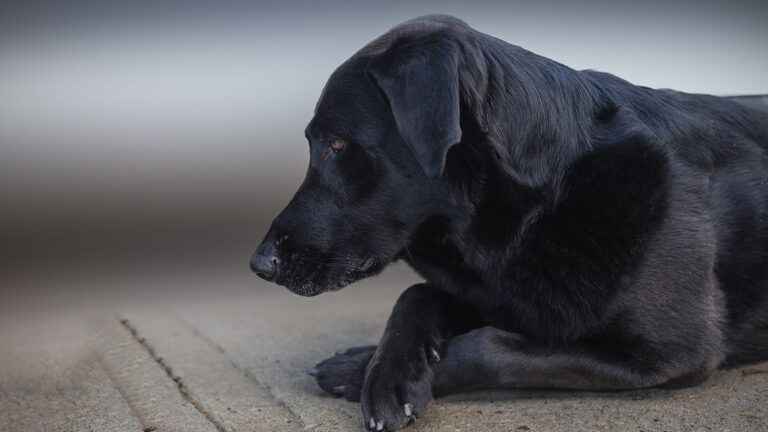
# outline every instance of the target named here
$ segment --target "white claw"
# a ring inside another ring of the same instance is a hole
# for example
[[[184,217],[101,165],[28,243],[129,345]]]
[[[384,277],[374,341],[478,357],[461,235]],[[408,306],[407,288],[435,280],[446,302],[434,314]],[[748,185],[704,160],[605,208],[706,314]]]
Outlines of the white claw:
[[[431,351],[433,361],[436,362],[440,361],[440,355],[436,349],[432,348]]]
[[[376,423],[374,419],[375,418],[370,418],[369,423],[369,428],[372,429],[376,427]]]
[[[376,430],[378,431],[382,431],[384,429],[384,425],[383,421],[379,421],[376,425]]]
[[[407,403],[405,404],[404,405],[404,413],[406,417],[410,417],[412,415],[413,405],[414,404]]]

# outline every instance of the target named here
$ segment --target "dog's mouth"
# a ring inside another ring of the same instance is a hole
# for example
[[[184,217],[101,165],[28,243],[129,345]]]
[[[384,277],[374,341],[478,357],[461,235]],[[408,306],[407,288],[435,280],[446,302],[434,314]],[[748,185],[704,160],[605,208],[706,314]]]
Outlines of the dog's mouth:
[[[384,266],[376,256],[370,256],[364,259],[354,268],[350,271],[346,272],[340,276],[336,283],[331,285],[327,291],[337,291],[352,283],[378,273]]]
[[[329,265],[316,261],[311,261],[307,259],[298,259],[285,265],[278,273],[273,282],[286,287],[290,291],[296,294],[307,297],[315,296],[323,293],[337,291],[357,281],[377,274],[387,265],[388,261],[374,255],[368,255],[367,257],[353,262]]]

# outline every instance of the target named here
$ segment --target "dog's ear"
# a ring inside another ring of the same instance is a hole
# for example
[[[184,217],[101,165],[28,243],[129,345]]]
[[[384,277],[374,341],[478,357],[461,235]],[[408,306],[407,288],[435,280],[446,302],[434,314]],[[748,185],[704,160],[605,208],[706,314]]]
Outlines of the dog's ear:
[[[461,140],[460,117],[459,60],[456,45],[447,39],[439,39],[399,49],[379,59],[371,65],[369,71],[387,98],[400,134],[411,149],[428,178],[438,178],[442,174],[448,149]]]

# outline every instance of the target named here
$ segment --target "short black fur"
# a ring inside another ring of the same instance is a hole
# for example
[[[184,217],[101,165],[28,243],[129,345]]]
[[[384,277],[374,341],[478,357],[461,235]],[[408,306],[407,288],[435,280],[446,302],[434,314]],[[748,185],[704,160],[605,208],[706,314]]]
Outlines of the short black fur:
[[[319,364],[312,372],[327,392],[361,402],[366,428],[397,431],[423,412],[433,396],[477,388],[528,387],[616,390],[662,385],[673,387],[701,382],[716,367],[768,359],[768,111],[739,100],[638,87],[604,72],[576,71],[475,30],[452,16],[426,16],[401,24],[367,45],[332,73],[306,131],[312,157],[306,179],[286,209],[278,216],[252,261],[253,270],[301,295],[316,295],[380,272],[390,261],[405,259],[427,282],[407,289],[397,301],[379,346],[348,349]],[[329,148],[334,139],[346,143],[340,152]]]

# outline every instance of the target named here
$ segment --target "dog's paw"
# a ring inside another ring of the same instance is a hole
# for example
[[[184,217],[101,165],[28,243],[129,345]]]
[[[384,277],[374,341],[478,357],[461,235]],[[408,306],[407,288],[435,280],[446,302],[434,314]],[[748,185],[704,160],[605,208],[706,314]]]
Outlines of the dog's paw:
[[[439,360],[439,352],[435,349],[430,348],[404,355],[384,353],[378,354],[368,367],[361,397],[361,403],[365,425],[369,430],[382,431],[395,431],[403,428],[426,410],[427,406],[432,399],[432,390],[433,372],[430,364]]]
[[[321,362],[309,371],[309,374],[315,377],[319,386],[325,391],[337,397],[342,397],[348,401],[359,402],[361,397],[361,391],[363,386],[366,368],[376,349],[376,346],[363,346],[361,347],[354,347],[344,351],[338,351],[336,355]]]

